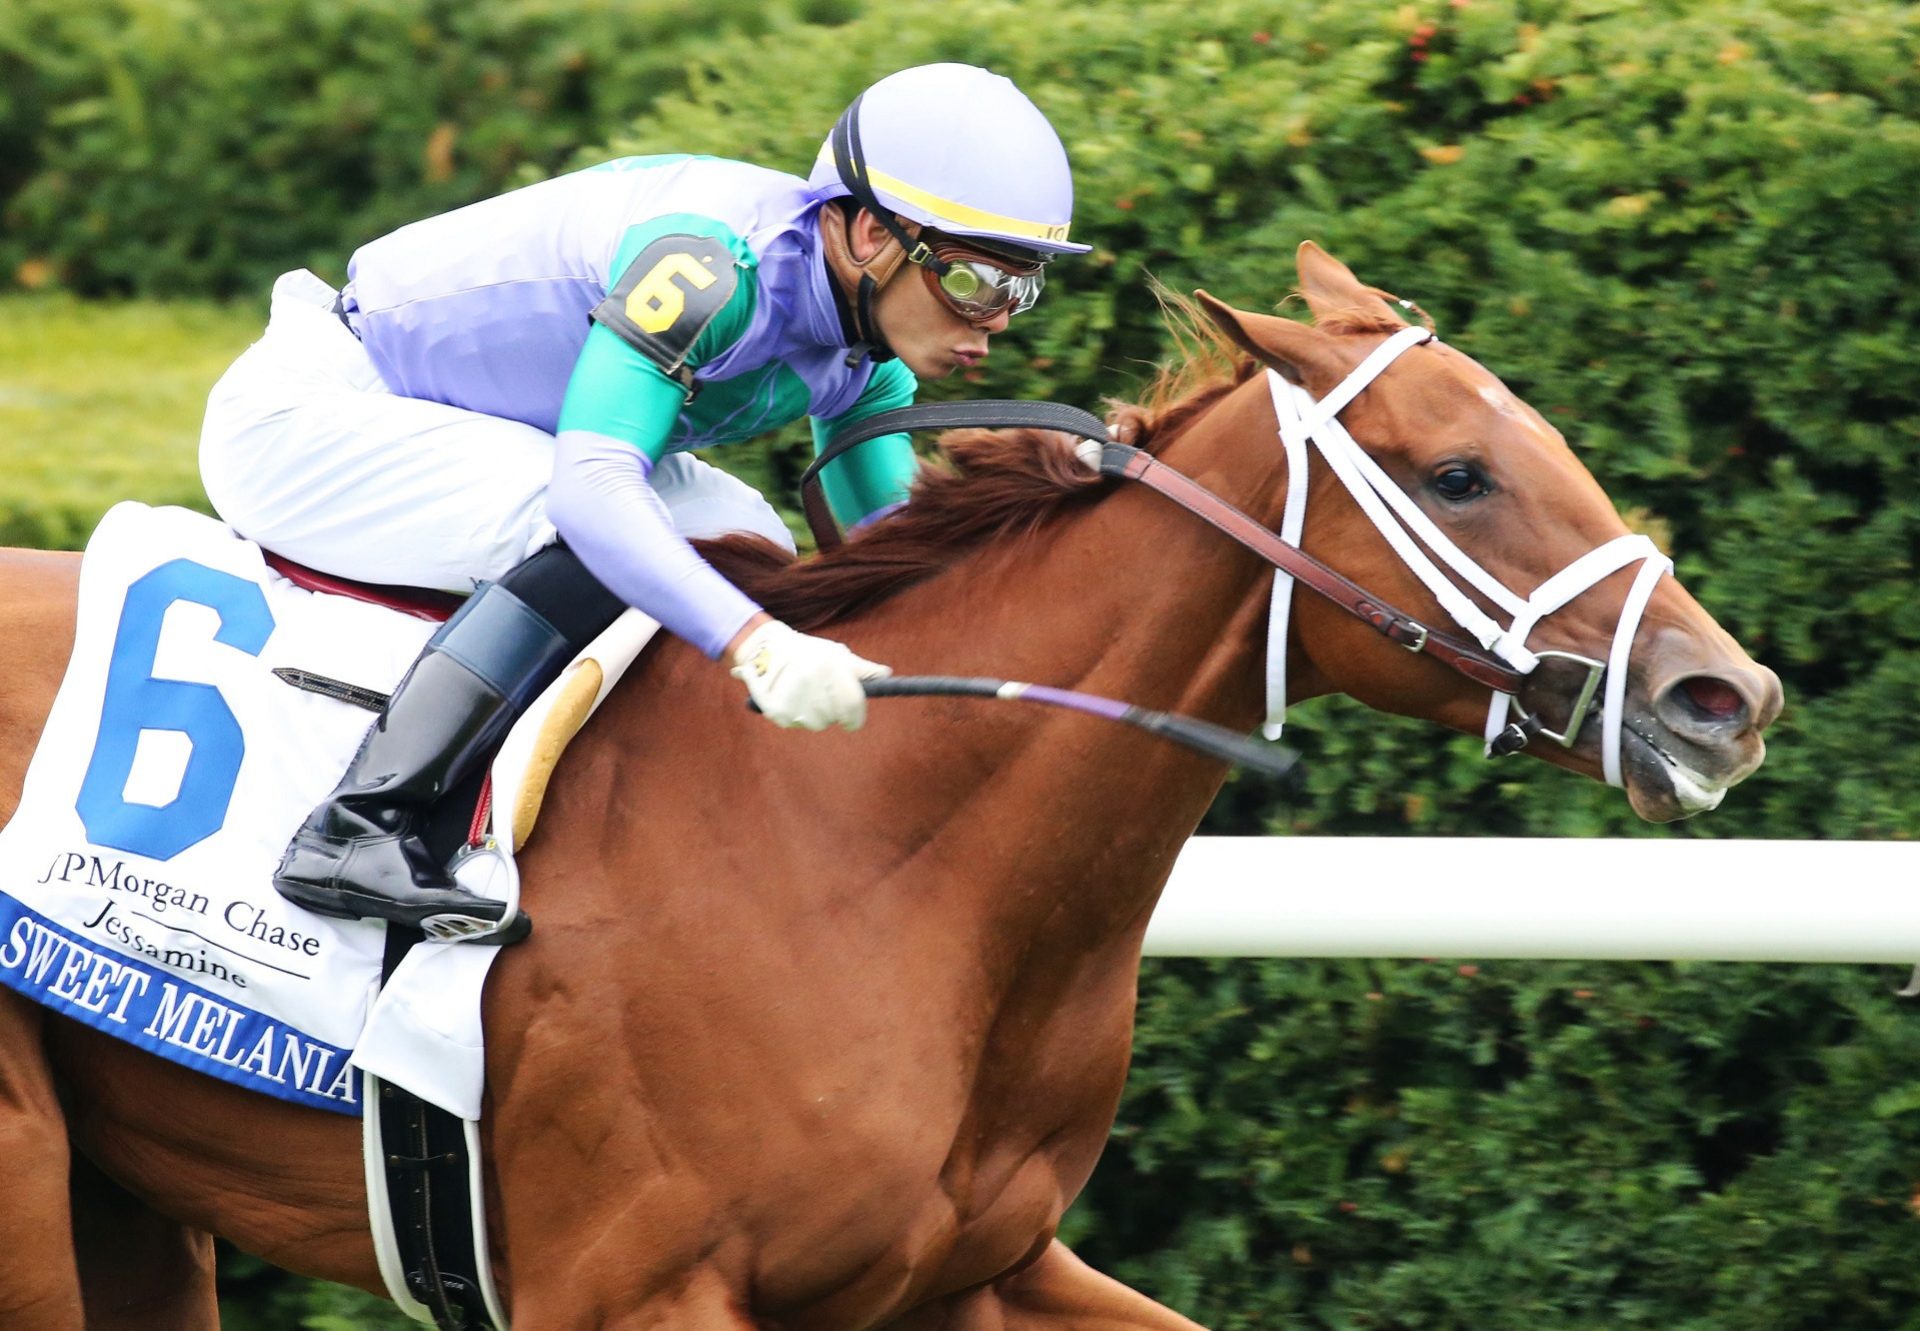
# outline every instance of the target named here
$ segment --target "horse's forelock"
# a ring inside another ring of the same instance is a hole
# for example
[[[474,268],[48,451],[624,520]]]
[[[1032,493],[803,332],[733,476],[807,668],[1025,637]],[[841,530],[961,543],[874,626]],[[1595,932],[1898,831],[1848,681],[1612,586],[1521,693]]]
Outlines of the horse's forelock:
[[[1181,429],[1261,368],[1258,362],[1240,349],[1194,300],[1152,279],[1149,287],[1160,305],[1164,324],[1176,352],[1162,367],[1135,403],[1108,400],[1109,422],[1117,439],[1147,449]]]

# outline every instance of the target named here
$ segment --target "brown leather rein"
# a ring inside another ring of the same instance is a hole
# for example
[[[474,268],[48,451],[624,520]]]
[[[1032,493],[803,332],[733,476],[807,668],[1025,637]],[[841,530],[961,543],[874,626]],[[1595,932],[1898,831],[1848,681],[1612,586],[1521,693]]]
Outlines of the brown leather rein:
[[[995,400],[913,405],[871,415],[838,432],[801,477],[802,505],[821,551],[841,545],[843,539],[822,494],[818,474],[828,462],[870,439],[905,431],[969,427],[992,428],[1034,428],[1069,433],[1099,444],[1097,467],[1103,476],[1137,482],[1162,495],[1406,650],[1427,655],[1473,682],[1500,693],[1517,694],[1525,675],[1482,646],[1425,624],[1375,596],[1182,473],[1137,448],[1111,440],[1103,423],[1091,414],[1066,404]]]

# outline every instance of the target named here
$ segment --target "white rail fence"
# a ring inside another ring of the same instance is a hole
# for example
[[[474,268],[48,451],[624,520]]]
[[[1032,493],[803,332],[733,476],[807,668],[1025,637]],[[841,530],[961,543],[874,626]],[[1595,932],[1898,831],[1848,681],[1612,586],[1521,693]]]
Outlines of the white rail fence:
[[[1920,842],[1874,842],[1397,838],[1199,838],[1185,847],[1147,933],[1146,952],[1163,956],[1587,959],[1920,963]]]

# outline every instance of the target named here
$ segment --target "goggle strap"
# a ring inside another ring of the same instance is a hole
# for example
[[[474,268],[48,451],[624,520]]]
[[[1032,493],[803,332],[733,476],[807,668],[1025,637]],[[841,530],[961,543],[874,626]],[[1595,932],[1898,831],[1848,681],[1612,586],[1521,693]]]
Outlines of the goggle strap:
[[[872,314],[873,300],[877,287],[871,276],[863,272],[859,284],[855,309],[856,330],[874,362],[883,362],[894,359],[896,355],[882,336]]]
[[[893,212],[879,201],[871,187],[860,142],[858,126],[858,110],[864,96],[863,92],[852,101],[836,123],[830,138],[837,172],[856,202],[873,215],[900,245],[912,262],[929,267],[937,274],[944,275],[946,268],[944,262],[934,257],[923,242],[918,242],[906,232]]]

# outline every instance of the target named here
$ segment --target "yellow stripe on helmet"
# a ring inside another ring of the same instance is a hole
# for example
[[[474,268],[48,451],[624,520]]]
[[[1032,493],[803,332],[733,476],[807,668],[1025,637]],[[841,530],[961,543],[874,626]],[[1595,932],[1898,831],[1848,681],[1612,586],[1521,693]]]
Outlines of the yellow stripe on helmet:
[[[869,185],[877,191],[884,191],[912,206],[932,214],[948,224],[990,233],[1053,242],[1066,242],[1070,223],[1047,224],[990,212],[941,197],[870,167],[866,171]]]

